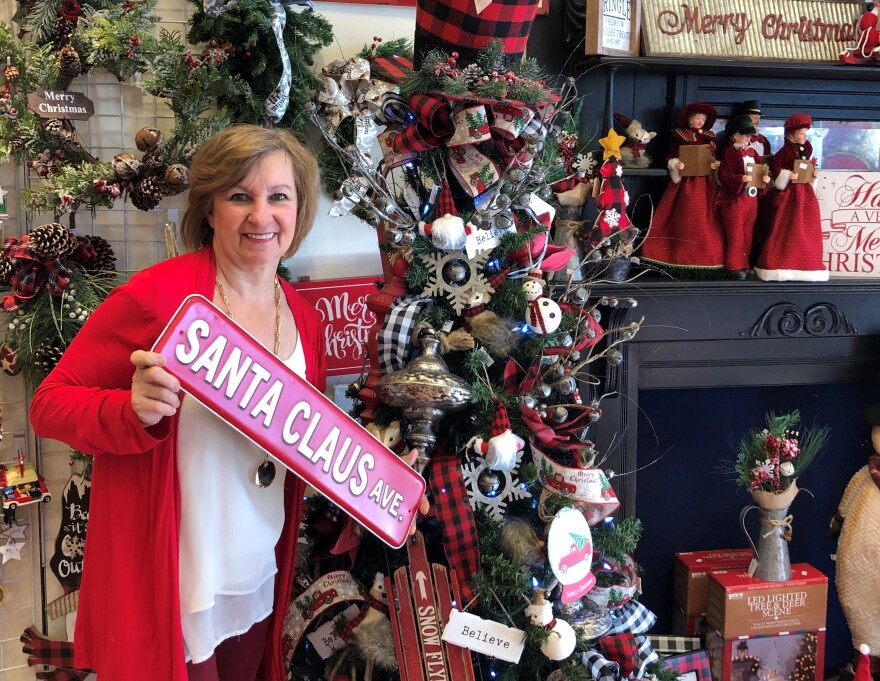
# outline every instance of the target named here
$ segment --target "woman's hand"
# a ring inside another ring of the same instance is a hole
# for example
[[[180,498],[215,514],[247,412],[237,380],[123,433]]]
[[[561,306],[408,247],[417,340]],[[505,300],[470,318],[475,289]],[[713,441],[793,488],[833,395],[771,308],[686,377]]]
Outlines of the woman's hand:
[[[413,522],[409,529],[409,536],[412,536],[416,530],[416,523],[420,516],[426,516],[431,507],[426,495],[423,495],[419,503],[418,510],[418,515],[413,520]],[[407,465],[412,466],[415,462],[419,453],[418,449],[413,449],[410,453],[402,457],[402,459]]]
[[[132,353],[130,360],[136,368],[132,379],[131,404],[141,423],[146,427],[153,426],[164,417],[173,416],[180,406],[179,392],[180,386],[179,380],[164,370],[166,360],[162,354],[140,350]]]

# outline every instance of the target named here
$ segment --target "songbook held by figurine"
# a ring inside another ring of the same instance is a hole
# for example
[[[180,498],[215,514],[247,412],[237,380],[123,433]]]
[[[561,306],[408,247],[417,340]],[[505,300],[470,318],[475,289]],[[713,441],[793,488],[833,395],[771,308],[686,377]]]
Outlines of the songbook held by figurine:
[[[681,177],[701,177],[710,175],[712,172],[712,165],[715,161],[715,157],[709,145],[682,145],[679,149],[679,161],[684,164],[684,168],[680,170]]]
[[[791,183],[795,184],[799,184],[811,182],[814,178],[815,174],[815,169],[811,161],[807,159],[798,159],[793,162]]]
[[[759,190],[765,189],[767,184],[763,179],[769,175],[769,167],[766,165],[746,162],[745,167],[745,174],[751,178],[745,184],[747,193],[751,196],[757,196]]]

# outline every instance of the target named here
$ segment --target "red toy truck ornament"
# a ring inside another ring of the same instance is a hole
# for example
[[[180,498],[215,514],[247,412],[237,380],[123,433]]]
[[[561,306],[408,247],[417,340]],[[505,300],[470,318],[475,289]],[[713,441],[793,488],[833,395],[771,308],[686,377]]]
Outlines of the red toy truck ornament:
[[[52,498],[42,476],[38,474],[34,465],[29,462],[25,462],[23,454],[19,451],[16,461],[0,463],[0,490],[2,488],[4,517],[12,515],[18,507],[42,501],[47,504]]]

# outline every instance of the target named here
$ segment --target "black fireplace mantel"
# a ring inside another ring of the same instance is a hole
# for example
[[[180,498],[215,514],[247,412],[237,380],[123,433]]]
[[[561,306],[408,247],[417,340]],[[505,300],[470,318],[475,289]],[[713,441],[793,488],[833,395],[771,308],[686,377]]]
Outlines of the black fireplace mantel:
[[[880,280],[834,279],[825,283],[728,281],[691,282],[638,279],[629,282],[594,287],[592,294],[635,298],[636,308],[611,308],[603,323],[613,341],[613,328],[644,317],[641,329],[633,339],[618,346],[624,361],[606,370],[603,414],[593,434],[600,451],[607,452],[609,465],[616,470],[635,471],[637,466],[639,391],[647,390],[804,385],[876,381],[880,362]],[[635,515],[636,474],[615,481],[624,516]]]

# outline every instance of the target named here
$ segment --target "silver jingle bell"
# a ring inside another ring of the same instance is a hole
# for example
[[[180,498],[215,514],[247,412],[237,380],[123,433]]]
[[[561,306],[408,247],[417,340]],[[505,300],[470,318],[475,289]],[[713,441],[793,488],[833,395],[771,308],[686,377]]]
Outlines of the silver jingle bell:
[[[499,493],[501,486],[501,479],[498,473],[490,469],[484,469],[478,476],[477,484],[481,493],[487,497],[494,497]]]

